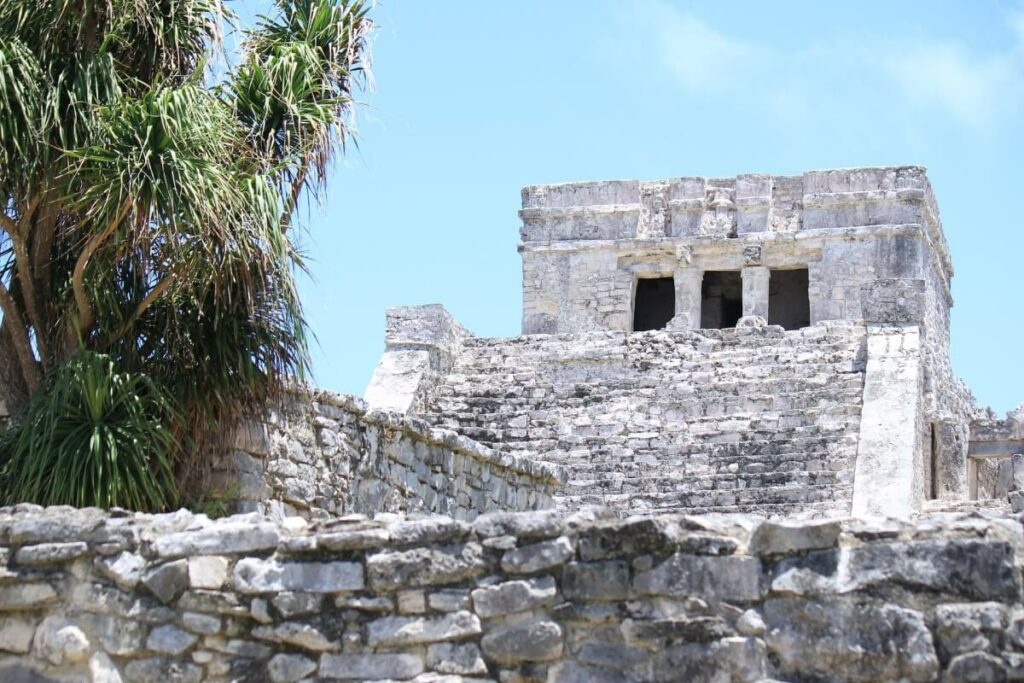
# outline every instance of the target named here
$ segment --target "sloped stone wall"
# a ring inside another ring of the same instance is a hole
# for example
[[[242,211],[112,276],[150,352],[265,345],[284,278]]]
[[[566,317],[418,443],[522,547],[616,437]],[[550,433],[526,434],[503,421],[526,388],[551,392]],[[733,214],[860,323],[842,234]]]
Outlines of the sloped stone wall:
[[[419,419],[391,412],[371,410],[358,398],[318,390],[310,398],[297,395],[292,404],[260,421],[251,421],[238,431],[234,448],[216,466],[210,488],[240,511],[270,511],[282,516],[297,515],[313,519],[354,512],[363,513],[419,511],[469,518],[490,510],[534,510],[553,507],[553,494],[566,477],[558,466],[504,454],[448,430],[437,428]]]
[[[612,520],[595,511],[564,517],[553,511],[486,514],[469,523],[443,517],[371,520],[355,515],[311,526],[296,517],[277,522],[254,514],[212,521],[186,512],[155,516],[23,506],[0,509],[0,681],[87,681],[109,683],[356,680],[549,682],[672,681],[1004,681],[1024,678],[1024,607],[1021,603],[1021,525],[1018,518],[948,515],[926,517],[912,524],[883,521],[765,522],[750,516],[668,516]]]
[[[737,511],[773,514],[849,515],[861,415],[867,333],[865,326],[839,321],[788,332],[777,326],[691,331],[664,330],[638,333],[597,332],[575,335],[537,335],[503,339],[468,338],[422,417],[499,450],[564,466],[570,481],[555,494],[559,507],[571,510],[587,504],[606,504],[627,513],[670,511]]]

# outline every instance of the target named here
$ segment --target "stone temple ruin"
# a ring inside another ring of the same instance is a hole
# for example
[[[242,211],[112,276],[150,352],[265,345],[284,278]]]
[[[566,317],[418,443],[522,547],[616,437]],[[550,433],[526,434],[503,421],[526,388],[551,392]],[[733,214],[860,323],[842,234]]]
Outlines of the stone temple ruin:
[[[626,513],[754,511],[771,515],[911,514],[976,498],[1005,499],[1014,486],[1012,453],[1022,449],[1019,417],[998,421],[981,409],[950,367],[949,342],[952,266],[934,195],[922,167],[822,171],[784,177],[754,174],[722,179],[681,178],[652,182],[621,181],[532,186],[522,190],[523,336],[509,339],[476,339],[438,306],[391,309],[388,314],[387,347],[365,395],[370,406],[416,416],[509,455],[559,465],[567,478],[553,494],[558,507],[568,510],[599,503]]]
[[[811,172],[801,176],[601,182],[529,187],[522,192],[523,336],[501,339],[475,338],[439,305],[395,308],[387,314],[386,348],[363,399],[313,390],[297,392],[295,402],[243,426],[215,467],[214,483],[240,513],[218,520],[183,510],[162,515],[24,505],[0,509],[0,681],[122,683],[405,681],[420,683],[658,683],[993,682],[1024,680],[1024,409],[1001,419],[979,406],[951,369],[949,350],[951,260],[924,168],[903,167]]]

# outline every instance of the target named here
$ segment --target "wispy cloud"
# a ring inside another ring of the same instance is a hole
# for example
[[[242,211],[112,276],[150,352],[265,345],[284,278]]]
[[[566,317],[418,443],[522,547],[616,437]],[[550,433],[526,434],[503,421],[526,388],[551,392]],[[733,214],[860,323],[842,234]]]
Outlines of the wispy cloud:
[[[1015,36],[1017,51],[1020,54],[1024,54],[1024,1],[1016,9],[1012,10],[1008,13],[1008,23]]]
[[[1021,92],[1024,82],[1023,64],[1018,64],[1014,54],[1010,53],[987,56],[973,54],[962,45],[949,43],[920,43],[898,53],[887,56],[883,63],[886,74],[900,87],[903,95],[919,105],[940,107],[964,124],[979,127],[992,124],[1007,107],[1008,99]]]
[[[718,31],[697,17],[681,12],[666,4],[656,3],[650,16],[658,28],[656,37],[657,45],[663,66],[668,69],[682,86],[693,91],[718,90],[724,85],[719,73],[738,71],[749,61],[753,54],[751,47]]]
[[[895,102],[912,110],[940,110],[965,128],[980,129],[1013,119],[1024,110],[1024,2],[1005,14],[1010,47],[985,51],[962,42],[919,37],[880,36],[869,43],[835,40],[783,51],[769,45],[740,38],[665,0],[650,0],[626,22],[647,33],[636,41],[647,55],[654,57],[678,86],[695,96],[743,93],[758,100],[777,115],[788,118],[808,115],[814,108],[811,103],[844,93],[878,102]]]

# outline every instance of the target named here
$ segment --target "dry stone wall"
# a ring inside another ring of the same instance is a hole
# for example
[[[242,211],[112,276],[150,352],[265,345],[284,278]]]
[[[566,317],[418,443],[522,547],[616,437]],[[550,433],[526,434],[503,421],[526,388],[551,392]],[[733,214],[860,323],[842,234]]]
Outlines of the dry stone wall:
[[[539,461],[504,454],[448,430],[434,427],[418,418],[370,409],[359,398],[319,391],[310,396],[297,396],[289,405],[262,421],[253,421],[240,429],[233,448],[216,466],[211,488],[240,511],[267,511],[282,516],[300,515],[312,519],[353,512],[366,513],[412,511],[446,514],[462,520],[490,510],[536,510],[554,506],[553,495],[566,476],[559,467]]]
[[[1022,531],[1020,517],[946,514],[904,523],[884,520],[773,522],[742,515],[662,516],[618,520],[592,510],[566,517],[554,511],[484,514],[471,523],[445,517],[409,518],[348,516],[311,524],[297,517],[280,520],[249,514],[214,521],[184,511],[157,516],[23,505],[0,510],[0,681],[123,683],[362,681],[550,683],[673,681],[703,682],[758,681],[1003,681],[1024,679],[1024,606],[1021,601]]]
[[[575,335],[540,335],[503,339],[468,338],[423,417],[496,449],[565,466],[570,481],[555,493],[559,507],[572,510],[587,504],[608,505],[628,514],[664,510],[711,511],[758,511],[770,514],[848,515],[859,434],[866,348],[866,327],[838,321],[787,332],[778,327],[631,333],[600,332]]]

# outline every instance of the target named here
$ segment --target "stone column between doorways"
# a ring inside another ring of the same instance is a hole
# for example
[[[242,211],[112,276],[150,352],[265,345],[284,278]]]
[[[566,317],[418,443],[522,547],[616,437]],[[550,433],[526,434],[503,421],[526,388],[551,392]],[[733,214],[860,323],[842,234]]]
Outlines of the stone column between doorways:
[[[694,267],[685,267],[674,270],[675,296],[675,315],[669,326],[674,329],[685,330],[701,329],[701,306],[703,271]]]
[[[749,266],[743,268],[741,272],[742,286],[742,306],[743,316],[759,316],[767,320],[769,311],[769,289],[770,269],[764,266]]]

